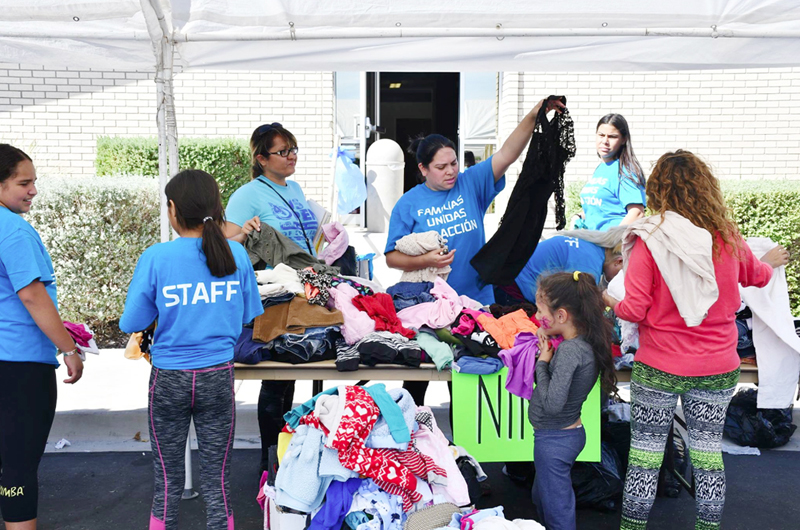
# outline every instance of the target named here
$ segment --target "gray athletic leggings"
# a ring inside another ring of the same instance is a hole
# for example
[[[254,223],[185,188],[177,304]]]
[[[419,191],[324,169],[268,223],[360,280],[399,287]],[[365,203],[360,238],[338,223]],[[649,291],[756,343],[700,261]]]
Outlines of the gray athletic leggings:
[[[194,419],[199,451],[201,489],[206,506],[208,530],[232,530],[234,526],[229,491],[229,471],[235,422],[234,373],[232,362],[196,370],[166,370],[153,367],[150,378],[149,405],[151,445],[154,459],[154,491],[149,530],[177,530],[179,504],[184,487],[185,475],[184,463],[186,442],[191,419]]]

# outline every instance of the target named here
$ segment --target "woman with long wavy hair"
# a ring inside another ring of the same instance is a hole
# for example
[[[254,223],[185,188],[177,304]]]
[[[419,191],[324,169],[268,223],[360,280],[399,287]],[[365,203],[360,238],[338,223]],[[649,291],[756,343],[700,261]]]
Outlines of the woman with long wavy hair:
[[[721,449],[721,441],[726,411],[739,378],[739,358],[736,352],[737,335],[734,319],[741,302],[738,285],[763,287],[770,281],[773,268],[788,263],[788,252],[780,246],[772,250],[759,261],[743,239],[724,202],[719,183],[706,163],[690,152],[679,150],[664,154],[657,162],[648,180],[646,189],[649,206],[656,214],[631,226],[626,237],[625,299],[618,302],[606,295],[606,300],[620,318],[639,324],[640,341],[631,378],[631,446],[623,500],[621,529],[644,529],[654,500],[657,480],[677,401],[680,396],[688,427],[689,449],[696,484],[697,528],[714,529],[720,526],[725,494],[725,478]]]

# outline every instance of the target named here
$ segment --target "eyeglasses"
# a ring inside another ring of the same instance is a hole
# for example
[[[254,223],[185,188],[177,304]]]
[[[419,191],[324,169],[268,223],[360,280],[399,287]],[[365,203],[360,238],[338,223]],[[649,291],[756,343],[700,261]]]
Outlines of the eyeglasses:
[[[277,155],[283,158],[286,158],[291,154],[297,155],[298,151],[298,147],[294,147],[290,148],[287,148],[279,151],[273,152],[267,152],[267,154],[272,155]]]
[[[265,124],[258,127],[255,132],[259,135],[262,135],[273,129],[279,128],[283,128],[281,124],[277,122],[274,122],[270,124]]]

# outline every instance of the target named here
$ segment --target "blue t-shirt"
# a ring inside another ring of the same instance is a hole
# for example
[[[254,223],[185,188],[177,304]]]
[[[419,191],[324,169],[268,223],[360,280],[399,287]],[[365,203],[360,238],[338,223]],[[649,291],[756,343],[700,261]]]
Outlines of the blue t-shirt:
[[[34,362],[58,365],[56,358],[57,348],[37,325],[17,294],[22,289],[37,280],[42,282],[57,309],[56,279],[51,259],[35,229],[19,215],[0,205],[0,361]]]
[[[605,257],[605,250],[601,247],[592,243],[575,238],[562,236],[556,236],[539,243],[533,254],[516,279],[516,283],[526,300],[535,303],[535,298],[539,276],[544,273],[579,271],[592,274],[598,283],[602,276]]]
[[[287,181],[284,187],[270,181],[263,175],[237,189],[230,198],[226,210],[226,220],[241,226],[254,217],[258,215],[262,223],[268,224],[293,241],[305,251],[315,255],[313,248],[313,240],[318,227],[318,221],[310,208],[299,184],[293,181]],[[307,245],[303,230],[308,238]],[[287,208],[287,203],[292,206]]]
[[[124,311],[119,324],[121,330],[129,334],[146,329],[158,318],[158,324],[151,349],[153,365],[161,369],[200,369],[233,360],[233,347],[241,332],[242,326],[263,312],[253,267],[243,246],[235,242],[229,242],[237,267],[233,274],[222,278],[213,276],[208,268],[201,246],[201,238],[179,238],[173,241],[154,245],[147,249],[139,259],[129,287]]]
[[[620,167],[618,159],[611,163],[601,162],[597,167],[592,177],[583,188],[580,194],[582,206],[585,216],[586,228],[590,230],[607,230],[612,227],[618,226],[627,214],[627,206],[639,204],[646,207],[646,200],[645,189],[631,180],[628,175],[621,177],[619,171]]]
[[[495,183],[490,158],[459,173],[454,188],[446,191],[433,191],[423,183],[416,186],[402,196],[392,210],[385,253],[395,250],[395,245],[398,240],[411,233],[419,233],[435,230],[448,240],[447,245],[450,250],[456,249],[453,263],[447,282],[459,295],[465,295],[484,304],[494,303],[493,287],[489,285],[481,287],[478,273],[469,262],[485,243],[484,216],[493,199],[505,186],[505,176]]]

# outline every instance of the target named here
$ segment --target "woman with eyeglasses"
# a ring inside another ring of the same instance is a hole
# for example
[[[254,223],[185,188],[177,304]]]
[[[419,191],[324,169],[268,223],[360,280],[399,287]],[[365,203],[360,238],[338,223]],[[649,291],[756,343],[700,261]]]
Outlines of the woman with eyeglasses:
[[[268,224],[295,242],[304,250],[314,255],[312,240],[319,225],[298,182],[286,180],[295,172],[298,155],[297,142],[293,134],[277,122],[257,127],[250,138],[252,161],[252,181],[239,188],[230,198],[226,210],[226,237],[242,243],[253,230],[260,231],[262,222]]]
[[[312,241],[319,225],[298,183],[287,178],[295,173],[298,156],[297,140],[293,134],[278,123],[262,125],[254,130],[250,140],[252,160],[252,180],[235,191],[229,200],[226,210],[226,237],[242,243],[253,230],[260,231],[262,223],[268,224],[295,242],[304,250],[314,255]],[[258,403],[258,418],[262,444],[261,471],[268,469],[268,448],[277,444],[278,435],[284,424],[283,415],[291,409],[295,386],[294,381],[269,381],[263,380]]]

